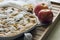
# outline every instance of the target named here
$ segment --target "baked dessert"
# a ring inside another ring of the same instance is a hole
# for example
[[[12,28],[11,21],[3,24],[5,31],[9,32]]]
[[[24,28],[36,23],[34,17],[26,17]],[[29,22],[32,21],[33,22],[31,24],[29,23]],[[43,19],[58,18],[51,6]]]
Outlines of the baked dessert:
[[[34,6],[31,4],[26,4],[22,6],[24,7],[23,8],[28,12],[32,13],[33,15],[33,10]]]
[[[0,10],[0,37],[7,37],[14,36],[21,33],[30,28],[34,26],[35,24],[36,26],[36,17],[30,13],[26,11],[13,7],[9,6],[7,7],[1,7]]]

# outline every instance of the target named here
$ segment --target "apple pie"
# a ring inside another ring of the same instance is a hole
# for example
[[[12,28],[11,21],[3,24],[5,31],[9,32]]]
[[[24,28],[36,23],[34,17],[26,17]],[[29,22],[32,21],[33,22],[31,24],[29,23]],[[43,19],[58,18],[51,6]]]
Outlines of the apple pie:
[[[33,15],[30,13],[26,11],[24,11],[20,9],[13,7],[0,7],[0,37],[7,37],[14,36],[21,33],[30,28],[34,26],[35,24],[36,26],[36,19],[35,15]]]

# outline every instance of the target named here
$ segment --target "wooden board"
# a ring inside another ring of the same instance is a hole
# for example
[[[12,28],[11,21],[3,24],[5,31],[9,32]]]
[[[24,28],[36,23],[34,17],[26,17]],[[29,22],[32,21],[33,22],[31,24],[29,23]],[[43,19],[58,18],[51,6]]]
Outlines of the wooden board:
[[[60,15],[60,6],[56,4],[52,3],[51,6],[51,10],[52,10],[54,15],[53,22],[53,23],[48,26],[38,26],[31,32],[33,36],[33,40],[45,40],[48,36],[52,30],[55,26],[58,21],[59,21]]]

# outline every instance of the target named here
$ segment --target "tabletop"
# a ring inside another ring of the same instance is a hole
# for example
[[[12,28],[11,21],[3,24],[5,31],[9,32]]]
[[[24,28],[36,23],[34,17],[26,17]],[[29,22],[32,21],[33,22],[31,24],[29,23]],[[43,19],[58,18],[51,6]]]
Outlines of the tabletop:
[[[60,40],[60,20],[56,25],[55,27],[48,37],[47,40]]]

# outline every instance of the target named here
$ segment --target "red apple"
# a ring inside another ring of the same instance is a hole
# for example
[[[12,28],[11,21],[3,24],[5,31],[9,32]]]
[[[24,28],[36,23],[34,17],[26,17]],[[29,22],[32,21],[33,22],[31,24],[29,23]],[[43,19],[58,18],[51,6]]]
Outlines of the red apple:
[[[34,11],[37,17],[39,11],[42,9],[48,9],[48,8],[47,4],[43,3],[40,4],[39,4],[35,7]]]
[[[38,17],[41,22],[42,23],[47,24],[52,22],[53,16],[53,12],[51,10],[47,9],[43,9],[39,11],[38,16]]]

